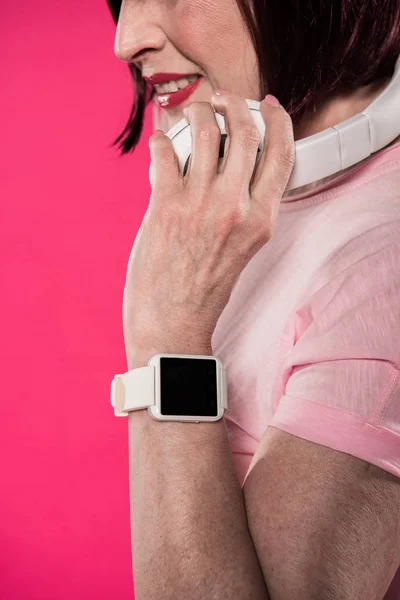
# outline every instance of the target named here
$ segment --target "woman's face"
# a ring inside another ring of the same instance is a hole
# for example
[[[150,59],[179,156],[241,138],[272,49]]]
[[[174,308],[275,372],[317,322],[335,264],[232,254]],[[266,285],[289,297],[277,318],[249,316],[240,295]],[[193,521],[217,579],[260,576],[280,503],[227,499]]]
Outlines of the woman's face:
[[[219,88],[224,88],[245,98],[260,100],[258,69],[255,51],[235,0],[123,0],[118,23],[115,41],[115,54],[119,59],[133,64],[141,70],[143,77],[158,73],[198,74],[204,77],[191,96],[178,106],[162,108],[160,127],[166,132],[183,117],[182,109],[195,101],[205,101],[210,102],[212,93]]]

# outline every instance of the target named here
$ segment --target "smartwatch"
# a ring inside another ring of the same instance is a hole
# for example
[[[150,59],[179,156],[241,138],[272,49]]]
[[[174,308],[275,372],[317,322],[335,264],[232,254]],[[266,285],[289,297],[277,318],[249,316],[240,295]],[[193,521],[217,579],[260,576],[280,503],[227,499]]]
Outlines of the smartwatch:
[[[220,360],[213,356],[169,354],[155,354],[149,361],[147,366],[133,369],[123,374],[116,374],[111,383],[111,404],[114,409],[114,416],[127,416],[130,411],[148,408],[148,412],[154,419],[162,421],[197,422],[217,421],[221,419],[227,406],[227,392],[226,373]]]

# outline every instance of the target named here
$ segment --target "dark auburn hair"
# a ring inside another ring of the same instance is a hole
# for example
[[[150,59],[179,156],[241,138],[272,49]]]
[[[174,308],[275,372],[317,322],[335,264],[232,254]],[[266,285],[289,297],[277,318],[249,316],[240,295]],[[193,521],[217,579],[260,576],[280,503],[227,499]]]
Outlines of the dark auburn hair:
[[[276,96],[292,118],[293,126],[297,125],[304,114],[313,109],[317,100],[331,93],[350,91],[369,84],[393,74],[395,63],[400,53],[400,0],[235,0],[250,34],[258,61],[261,98],[270,93]],[[128,64],[134,86],[134,103],[125,129],[111,145],[119,145],[121,156],[135,149],[142,132],[145,108],[154,97],[156,91],[148,85],[135,65]],[[106,0],[114,20],[117,25],[122,0]]]

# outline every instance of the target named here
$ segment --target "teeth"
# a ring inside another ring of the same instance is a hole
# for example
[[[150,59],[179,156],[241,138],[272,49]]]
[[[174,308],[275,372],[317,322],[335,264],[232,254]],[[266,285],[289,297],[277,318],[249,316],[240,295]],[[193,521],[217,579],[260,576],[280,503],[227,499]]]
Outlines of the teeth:
[[[159,93],[170,93],[178,91],[178,89],[182,89],[184,88],[199,77],[198,75],[194,75],[187,78],[182,78],[162,84],[159,84],[154,86],[158,94]]]

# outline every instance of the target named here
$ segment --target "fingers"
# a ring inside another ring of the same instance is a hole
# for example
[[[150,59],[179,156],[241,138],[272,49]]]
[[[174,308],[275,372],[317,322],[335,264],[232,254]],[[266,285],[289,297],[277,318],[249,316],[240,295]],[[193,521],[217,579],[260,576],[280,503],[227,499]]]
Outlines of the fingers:
[[[163,134],[161,130],[157,130],[149,139],[148,145],[149,145],[151,161],[150,172],[150,182],[153,189],[171,190],[176,188],[177,184],[182,182],[179,166],[179,162],[171,141],[169,137]]]
[[[190,181],[195,181],[197,185],[201,182],[207,185],[217,173],[219,150],[221,136],[219,128],[216,121],[213,108],[209,102],[195,102],[190,105],[187,110],[187,120],[190,124],[190,129],[192,141],[192,150],[187,177],[190,177]]]
[[[251,115],[250,109],[244,99],[232,92],[219,96],[213,95],[211,104],[207,102],[194,102],[188,108],[188,118],[192,140],[192,152],[186,177],[187,183],[193,182],[194,186],[207,186],[217,175],[237,188],[246,187],[253,201],[265,205],[266,211],[271,209],[274,215],[280,206],[271,206],[271,202],[274,198],[279,202],[285,190],[294,166],[295,150],[292,121],[282,106],[269,105],[264,101],[260,103],[260,109],[266,125],[264,150],[256,164],[260,142],[259,133]],[[153,166],[152,173],[152,183],[165,189],[176,187],[178,182],[184,185],[179,169],[179,164],[170,139],[166,136],[155,135],[150,138],[150,147]],[[219,153],[221,134],[215,118],[214,108],[224,116],[228,137],[225,147],[224,159],[220,171],[218,171]]]
[[[211,101],[216,110],[224,116],[225,126],[228,136],[227,143],[225,147],[224,160],[220,171],[221,176],[225,177],[227,181],[240,185],[248,185],[253,173],[257,157],[257,153],[260,143],[260,137],[249,108],[245,100],[238,95],[231,93],[227,93],[220,96],[213,94]]]
[[[252,199],[261,203],[265,202],[266,198],[276,198],[280,202],[287,185],[294,166],[295,156],[295,145],[291,118],[282,106],[269,105],[264,100],[259,106],[266,125],[264,145],[264,150],[255,170],[250,186]]]

